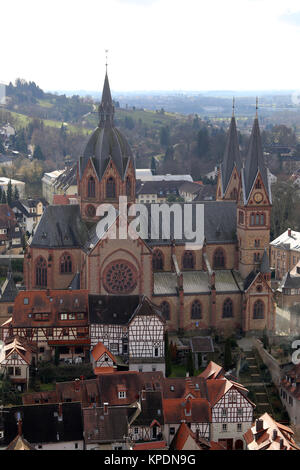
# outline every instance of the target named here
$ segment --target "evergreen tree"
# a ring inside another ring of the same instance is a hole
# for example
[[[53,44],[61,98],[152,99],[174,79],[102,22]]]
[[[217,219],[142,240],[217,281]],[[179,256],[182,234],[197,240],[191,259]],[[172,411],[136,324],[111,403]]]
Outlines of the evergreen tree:
[[[18,188],[16,187],[18,186],[14,186],[13,199],[13,201],[15,201],[19,200],[20,197]]]
[[[228,338],[225,343],[224,360],[224,367],[226,371],[230,369],[232,365],[232,361],[231,346],[231,342],[230,338]]]
[[[156,160],[154,156],[153,155],[151,162],[151,170],[153,175],[156,175]]]
[[[1,204],[5,204],[7,203],[7,199],[5,190],[2,190],[1,203]]]
[[[34,150],[33,157],[35,159],[41,160],[45,160],[45,157],[42,151],[40,146],[38,145],[37,145]]]
[[[160,142],[161,146],[166,147],[168,147],[170,142],[170,130],[168,126],[167,126],[160,128]]]
[[[168,147],[165,154],[164,160],[165,162],[169,162],[174,160],[174,151],[173,146],[168,146]]]
[[[13,195],[13,189],[12,185],[11,180],[9,180],[7,189],[7,193],[6,198],[7,198],[7,202],[11,207]]]
[[[195,369],[194,368],[194,364],[192,352],[190,351],[187,357],[187,372],[188,372],[190,377],[194,376]]]
[[[208,131],[206,127],[203,127],[198,133],[197,142],[198,154],[200,158],[202,158],[207,155],[207,154],[209,150],[209,136]]]

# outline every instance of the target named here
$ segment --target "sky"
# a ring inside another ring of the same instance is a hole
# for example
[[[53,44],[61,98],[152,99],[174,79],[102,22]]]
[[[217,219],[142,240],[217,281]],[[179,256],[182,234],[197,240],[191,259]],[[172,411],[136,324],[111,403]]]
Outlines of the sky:
[[[5,0],[0,5],[2,47],[0,57],[0,82],[8,83],[18,77],[34,81],[45,90],[102,90],[105,71],[105,50],[108,49],[108,70],[111,87],[113,91],[164,90],[300,90],[300,63],[298,50],[300,42],[300,0],[84,0],[17,0],[11,1]]]

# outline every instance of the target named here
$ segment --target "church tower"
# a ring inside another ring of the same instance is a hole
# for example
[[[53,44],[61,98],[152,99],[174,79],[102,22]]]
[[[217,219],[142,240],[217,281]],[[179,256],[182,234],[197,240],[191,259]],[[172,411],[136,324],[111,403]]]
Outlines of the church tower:
[[[89,222],[94,222],[98,219],[96,215],[97,207],[101,204],[108,203],[113,205],[118,208],[119,196],[127,196],[129,204],[135,202],[135,188],[136,184],[135,173],[135,164],[133,155],[129,145],[126,139],[118,129],[114,126],[114,115],[115,111],[111,95],[110,87],[107,72],[106,72],[101,102],[98,109],[99,119],[98,127],[94,130],[78,163],[77,176],[82,218]]]
[[[269,247],[270,235],[270,223],[272,200],[271,191],[268,174],[268,170],[265,165],[264,160],[261,138],[257,113],[256,113],[245,164],[241,172],[241,177],[237,210],[237,234],[239,245],[239,270],[243,278],[246,278],[252,271],[259,272],[262,261],[266,262],[264,252]]]
[[[239,147],[235,116],[234,115],[234,102],[233,105],[233,113],[228,134],[226,146],[223,161],[219,168],[217,187],[217,193],[216,200],[226,200],[237,201],[238,193],[240,178],[240,173],[242,165]]]

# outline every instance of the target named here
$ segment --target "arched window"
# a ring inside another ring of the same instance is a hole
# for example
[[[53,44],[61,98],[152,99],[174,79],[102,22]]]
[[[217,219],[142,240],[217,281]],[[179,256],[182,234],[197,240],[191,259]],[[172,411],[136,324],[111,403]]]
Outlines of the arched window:
[[[63,274],[67,274],[72,273],[73,269],[72,268],[72,259],[70,254],[66,253],[62,255],[60,259],[60,273]]]
[[[225,268],[225,256],[224,252],[222,248],[218,248],[215,252],[214,254],[213,265],[214,269],[220,269]]]
[[[44,258],[40,256],[37,261],[36,264],[36,286],[43,287],[47,287],[47,264]]]
[[[159,250],[155,250],[153,254],[152,262],[153,264],[153,270],[163,270],[164,268],[164,261],[162,252]]]
[[[163,316],[165,319],[166,320],[170,320],[170,306],[168,302],[165,301],[161,303],[160,308],[162,310]]]
[[[109,198],[115,198],[116,196],[116,188],[115,181],[113,177],[111,177],[107,180],[106,187],[106,197]]]
[[[183,258],[182,265],[183,269],[194,269],[194,255],[192,251],[185,251],[184,256],[183,254]]]
[[[264,319],[264,304],[261,300],[257,300],[254,305],[253,310],[253,319]]]
[[[91,176],[88,181],[88,197],[90,198],[94,198],[95,196],[95,179]]]
[[[126,179],[126,194],[127,196],[131,196],[131,179],[132,178],[128,177]]]
[[[224,301],[223,308],[223,318],[229,318],[233,317],[233,303],[231,299],[227,299]]]
[[[191,309],[191,318],[194,319],[201,319],[202,317],[202,308],[201,303],[197,300],[193,302]]]

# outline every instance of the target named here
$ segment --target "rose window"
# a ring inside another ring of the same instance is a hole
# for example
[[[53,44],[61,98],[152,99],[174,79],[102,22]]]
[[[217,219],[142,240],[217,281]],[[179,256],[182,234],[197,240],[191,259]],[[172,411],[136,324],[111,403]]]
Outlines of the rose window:
[[[132,264],[125,261],[119,261],[110,264],[105,270],[104,275],[104,286],[107,292],[114,294],[127,294],[131,292],[136,288],[137,282],[137,273],[136,269]]]

